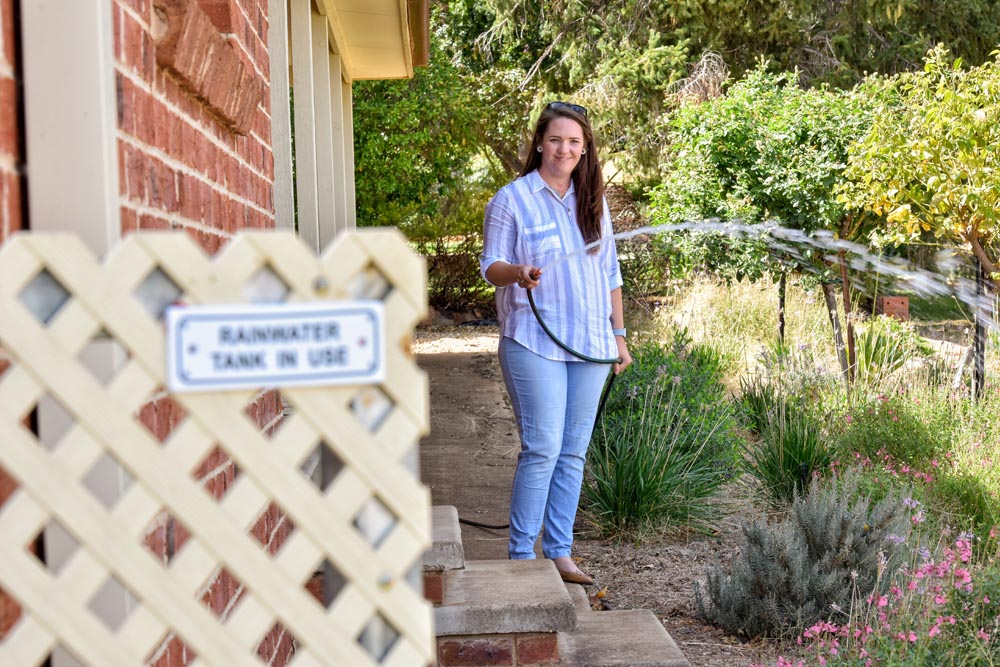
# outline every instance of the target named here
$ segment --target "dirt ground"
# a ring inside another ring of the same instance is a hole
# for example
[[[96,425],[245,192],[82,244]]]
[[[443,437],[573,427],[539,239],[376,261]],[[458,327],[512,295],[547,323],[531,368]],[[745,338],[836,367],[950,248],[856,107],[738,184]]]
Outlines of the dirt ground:
[[[431,435],[424,442],[421,465],[425,483],[430,485],[434,504],[455,504],[461,516],[487,523],[505,523],[517,446],[516,433],[496,359],[497,334],[495,326],[438,326],[418,328],[413,347],[419,363],[431,377]],[[582,568],[594,576],[598,584],[590,590],[595,610],[648,608],[658,617],[694,667],[744,667],[754,664],[773,666],[778,655],[791,649],[769,642],[746,643],[704,622],[698,615],[693,583],[703,581],[707,565],[726,562],[739,548],[739,519],[735,514],[725,521],[720,534],[712,537],[647,535],[638,543],[604,542],[592,539],[578,539],[574,548]],[[463,526],[463,541],[468,559],[504,558],[506,548],[506,532]]]

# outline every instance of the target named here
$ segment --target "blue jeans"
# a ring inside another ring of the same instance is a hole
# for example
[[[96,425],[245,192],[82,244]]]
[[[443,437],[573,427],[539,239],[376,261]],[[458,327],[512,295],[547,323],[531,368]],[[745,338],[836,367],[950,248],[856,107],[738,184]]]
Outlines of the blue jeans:
[[[580,361],[556,361],[543,358],[505,336],[499,343],[499,360],[520,432],[521,446],[511,494],[509,558],[514,559],[531,559],[535,557],[533,548],[544,519],[543,554],[552,559],[570,555],[575,519],[583,477],[586,452],[590,441],[602,390],[611,366]]]

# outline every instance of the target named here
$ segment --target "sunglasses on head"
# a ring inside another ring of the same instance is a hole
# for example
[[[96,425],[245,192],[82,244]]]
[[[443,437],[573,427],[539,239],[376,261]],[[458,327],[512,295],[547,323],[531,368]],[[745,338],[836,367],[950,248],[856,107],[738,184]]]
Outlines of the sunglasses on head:
[[[585,107],[575,104],[568,103],[560,101],[554,101],[547,104],[546,110],[551,109],[568,109],[577,113],[587,118],[588,113]]]

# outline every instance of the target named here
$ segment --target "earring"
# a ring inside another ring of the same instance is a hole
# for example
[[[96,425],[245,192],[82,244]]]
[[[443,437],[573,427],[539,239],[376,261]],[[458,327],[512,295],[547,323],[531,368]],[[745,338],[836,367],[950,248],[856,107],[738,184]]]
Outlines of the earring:
[[[581,150],[581,155],[586,155],[586,149],[582,149],[584,150]]]
[[[536,148],[537,152],[541,153],[543,150],[544,149],[540,146],[539,146]]]

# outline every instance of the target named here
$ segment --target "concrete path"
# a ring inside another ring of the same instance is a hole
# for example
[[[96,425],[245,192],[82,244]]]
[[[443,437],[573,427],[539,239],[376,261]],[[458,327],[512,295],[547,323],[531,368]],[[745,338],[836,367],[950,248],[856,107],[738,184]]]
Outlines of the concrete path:
[[[420,451],[422,480],[430,487],[433,505],[455,505],[461,518],[494,525],[508,523],[510,491],[519,444],[514,419],[508,402],[495,352],[417,354],[418,365],[428,373],[430,382],[431,433],[421,441]],[[462,524],[462,537],[466,560],[503,559],[507,557],[507,530],[482,530]]]

